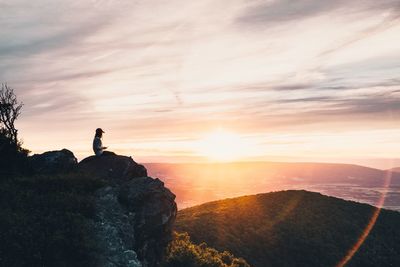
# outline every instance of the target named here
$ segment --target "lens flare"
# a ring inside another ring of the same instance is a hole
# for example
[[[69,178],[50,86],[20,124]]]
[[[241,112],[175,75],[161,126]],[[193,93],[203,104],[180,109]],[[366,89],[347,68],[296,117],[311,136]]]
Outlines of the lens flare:
[[[360,248],[365,241],[368,236],[375,225],[385,201],[386,196],[391,182],[392,175],[392,171],[390,170],[386,172],[386,173],[384,181],[384,186],[383,190],[370,219],[368,223],[364,229],[362,233],[358,239],[355,243],[350,249],[345,256],[337,265],[337,267],[342,267],[346,265]]]

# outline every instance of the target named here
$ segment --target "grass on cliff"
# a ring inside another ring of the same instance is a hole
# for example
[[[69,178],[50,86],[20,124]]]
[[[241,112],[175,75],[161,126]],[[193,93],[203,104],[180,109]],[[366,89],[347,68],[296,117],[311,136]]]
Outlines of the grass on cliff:
[[[48,176],[4,178],[0,180],[0,241],[0,266],[93,266],[90,254],[96,251],[96,245],[91,237],[91,233],[93,228],[88,219],[94,217],[94,199],[93,192],[104,185],[103,181],[75,174],[57,176]]]

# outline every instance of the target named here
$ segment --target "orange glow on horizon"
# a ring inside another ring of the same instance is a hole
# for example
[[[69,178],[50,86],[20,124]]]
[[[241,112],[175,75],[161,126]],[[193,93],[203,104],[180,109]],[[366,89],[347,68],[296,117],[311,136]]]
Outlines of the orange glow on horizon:
[[[194,152],[199,155],[207,158],[213,161],[232,161],[241,160],[246,158],[257,153],[256,149],[254,144],[240,135],[223,129],[218,129],[208,134],[201,139],[194,143]]]

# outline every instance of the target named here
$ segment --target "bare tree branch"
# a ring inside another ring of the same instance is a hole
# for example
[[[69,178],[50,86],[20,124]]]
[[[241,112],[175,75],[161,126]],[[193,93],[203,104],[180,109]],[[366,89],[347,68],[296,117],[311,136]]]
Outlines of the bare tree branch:
[[[19,115],[20,115],[23,103],[19,103],[13,89],[6,84],[2,84],[0,91],[0,131],[4,134],[11,139],[14,144],[18,144],[18,131],[15,127],[15,122]]]

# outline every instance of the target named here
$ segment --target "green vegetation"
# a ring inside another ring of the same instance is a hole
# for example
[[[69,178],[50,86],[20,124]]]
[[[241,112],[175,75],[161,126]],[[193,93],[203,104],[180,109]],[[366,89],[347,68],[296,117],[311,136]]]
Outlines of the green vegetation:
[[[102,180],[73,174],[50,177],[36,177],[4,178],[0,180],[0,241],[0,266],[96,266],[91,261],[91,253],[95,252],[97,248],[91,236],[93,228],[88,219],[94,217],[94,191],[105,184]]]
[[[275,266],[334,266],[340,262],[362,233],[376,209],[372,206],[321,195],[321,194],[304,191],[284,191],[280,192],[241,197],[212,202],[179,211],[175,229],[181,232],[188,232],[195,243],[207,242],[208,245],[221,251],[228,250],[236,256],[243,257],[250,265],[258,267]],[[365,242],[347,266],[400,266],[400,213],[394,211],[382,210],[375,225]]]
[[[249,267],[246,261],[240,258],[236,258],[230,253],[226,251],[222,252],[222,253],[212,248],[208,247],[206,243],[201,243],[200,245],[196,245],[191,242],[188,233],[174,233],[173,241],[168,245],[164,264],[163,262],[163,267]]]

